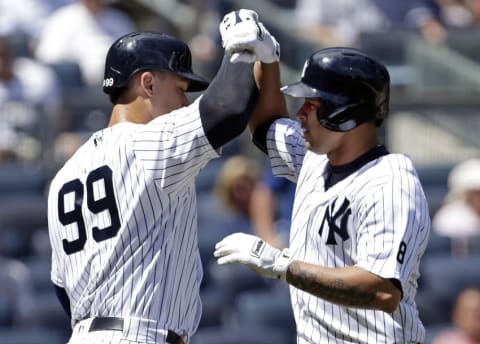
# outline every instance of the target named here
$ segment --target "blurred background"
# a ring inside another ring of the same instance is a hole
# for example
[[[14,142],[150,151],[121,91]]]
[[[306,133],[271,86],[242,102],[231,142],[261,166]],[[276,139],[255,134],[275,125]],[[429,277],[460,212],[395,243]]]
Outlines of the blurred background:
[[[450,337],[450,343],[480,343],[480,0],[182,0],[0,0],[0,344],[65,343],[71,333],[70,324],[55,296],[50,280],[50,251],[47,229],[46,196],[50,179],[65,161],[93,132],[107,125],[111,107],[101,88],[105,54],[111,43],[125,33],[139,29],[157,30],[173,34],[187,42],[192,50],[194,70],[209,79],[214,76],[223,54],[217,25],[225,13],[240,8],[253,8],[281,44],[282,83],[298,80],[305,60],[312,52],[323,47],[343,45],[363,49],[386,64],[392,77],[391,110],[381,135],[390,152],[407,153],[415,163],[429,203],[433,226],[431,240],[423,261],[417,299],[420,315],[427,329],[427,343],[441,343]],[[225,147],[222,158],[210,162],[198,177],[199,244],[204,266],[204,280],[202,285],[203,315],[198,332],[192,339],[192,344],[219,343],[295,344],[295,328],[287,287],[279,281],[266,281],[242,267],[218,267],[212,257],[214,244],[226,234],[238,231],[256,233],[278,247],[287,246],[290,210],[294,185],[271,176],[266,159],[251,143],[246,133]],[[289,112],[294,115],[299,104],[288,99]],[[200,94],[190,94],[192,101]]]

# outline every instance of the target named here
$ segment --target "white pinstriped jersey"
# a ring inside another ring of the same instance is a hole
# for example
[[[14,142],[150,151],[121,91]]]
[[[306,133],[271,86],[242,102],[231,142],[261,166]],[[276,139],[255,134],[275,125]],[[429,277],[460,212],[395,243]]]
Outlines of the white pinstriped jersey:
[[[52,248],[52,264],[51,279],[56,285],[65,288],[70,300],[73,325],[82,319],[95,316],[133,317],[150,320],[149,342],[163,342],[154,330],[170,329],[189,339],[198,326],[201,313],[199,293],[202,271],[197,242],[197,218],[194,179],[208,161],[219,156],[206,139],[199,115],[198,99],[193,104],[157,118],[146,124],[121,123],[95,133],[71,158],[52,180],[49,195],[49,231]],[[129,337],[146,341],[145,334],[137,326],[129,329]]]
[[[389,154],[370,161],[353,173],[324,191],[327,160],[326,155],[319,155],[306,150],[299,124],[289,119],[279,119],[272,124],[267,135],[267,147],[274,175],[286,177],[297,183],[290,236],[290,248],[295,259],[332,268],[358,266],[384,278],[392,278],[400,281],[403,291],[403,297],[398,308],[391,314],[380,311],[339,306],[290,286],[292,305],[297,325],[298,343],[400,343],[423,342],[425,333],[414,301],[419,273],[419,263],[427,244],[430,231],[430,223],[428,207],[422,188],[410,159],[400,154]]]

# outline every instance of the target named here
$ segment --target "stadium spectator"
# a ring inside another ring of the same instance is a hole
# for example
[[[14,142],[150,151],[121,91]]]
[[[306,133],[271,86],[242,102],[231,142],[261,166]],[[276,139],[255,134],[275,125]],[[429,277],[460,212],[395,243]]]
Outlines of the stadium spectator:
[[[448,192],[445,198],[444,203],[435,214],[432,221],[432,228],[440,235],[450,237],[454,246],[455,254],[467,254],[467,245],[470,237],[475,236],[480,236],[480,159],[476,158],[472,158],[461,162],[453,168],[448,177]]]
[[[269,189],[264,186],[261,182],[261,175],[260,168],[257,162],[251,158],[241,155],[236,155],[227,159],[222,166],[216,178],[214,189],[216,195],[226,210],[225,216],[220,216],[224,222],[221,227],[225,228],[227,234],[239,231],[252,234],[257,233],[266,240],[272,240],[271,233],[271,228],[259,228],[257,223],[254,221],[256,213],[260,211],[265,212],[273,212],[272,208],[273,204],[271,200],[272,196]],[[262,200],[262,209],[255,209],[253,202],[254,198]]]
[[[476,344],[480,343],[480,287],[471,287],[463,290],[458,296],[453,310],[452,319],[452,327],[442,331],[432,340],[432,344]]]
[[[0,256],[0,303],[1,307],[0,316],[0,326],[14,326],[22,324],[28,317],[34,308],[34,293],[32,289],[31,277],[28,270],[24,264],[20,261]]]
[[[440,13],[443,21],[448,27],[457,28],[461,28],[472,27],[476,25],[475,10],[475,2],[468,0],[436,0],[440,8]]]
[[[52,13],[46,20],[35,49],[35,57],[48,64],[67,62],[77,63],[81,71],[84,83],[91,86],[98,86],[103,79],[104,58],[109,47],[118,37],[135,30],[135,25],[132,19],[125,13],[109,6],[105,0],[77,0],[72,3],[62,7]]]
[[[0,35],[0,148],[2,159],[19,158],[37,158],[40,154],[40,148],[33,142],[40,140],[39,126],[41,122],[50,124],[51,129],[61,106],[61,94],[57,77],[51,69],[29,57],[16,57],[9,37]]]
[[[334,2],[313,0],[298,0],[296,9],[297,21],[300,25],[299,29],[305,38],[312,40],[322,46],[341,45],[355,45],[359,34],[363,32],[381,32],[400,27],[408,29],[414,28],[420,32],[425,39],[434,42],[443,42],[445,38],[445,30],[439,19],[439,6],[431,0],[413,0],[397,1],[375,0],[338,0]]]
[[[308,0],[298,0],[295,12],[299,31],[305,38],[323,46],[340,45],[353,45],[360,31],[375,31],[385,27],[386,23],[385,19],[380,11],[368,0],[338,0],[334,2],[330,1]]]
[[[20,7],[17,2],[9,0],[0,0],[0,35],[7,35],[15,37],[15,45],[16,55],[25,55],[30,56],[32,53],[32,48],[36,39],[44,24],[47,17],[56,9],[66,4],[70,3],[75,0],[22,0]]]
[[[257,184],[260,186],[255,188],[252,197],[252,209],[251,220],[257,230],[257,235],[278,248],[282,248],[288,246],[292,211],[293,202],[295,191],[295,184],[284,178],[277,177],[273,175],[270,166],[266,166],[261,182]]]

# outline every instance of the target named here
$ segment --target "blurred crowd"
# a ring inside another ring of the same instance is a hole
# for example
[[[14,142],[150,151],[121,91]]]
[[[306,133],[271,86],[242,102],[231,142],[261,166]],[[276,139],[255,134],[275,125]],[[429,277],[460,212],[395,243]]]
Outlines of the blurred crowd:
[[[139,29],[163,30],[176,35],[188,42],[192,50],[194,70],[211,79],[223,53],[217,26],[224,13],[242,7],[242,1],[224,0],[143,1],[113,0],[23,0],[19,1],[0,0],[0,343],[12,329],[38,326],[37,330],[50,329],[44,342],[62,342],[69,333],[69,325],[49,285],[49,256],[45,196],[49,180],[57,167],[94,131],[106,125],[110,106],[101,89],[105,54],[111,43],[121,35]],[[224,156],[205,170],[199,184],[199,241],[205,272],[203,291],[204,311],[201,327],[230,326],[253,319],[246,314],[248,296],[260,294],[263,303],[271,297],[270,310],[278,315],[279,309],[286,314],[277,323],[264,325],[276,327],[283,321],[293,321],[288,304],[288,292],[280,285],[265,281],[237,267],[228,272],[213,264],[213,244],[227,233],[240,231],[254,233],[277,247],[287,246],[291,204],[295,190],[293,184],[272,176],[264,158],[252,149],[248,137],[244,135],[224,149]],[[425,258],[425,270],[421,281],[419,297],[425,297],[425,302],[419,301],[420,311],[428,327],[434,329],[429,336],[433,343],[480,343],[480,308],[479,303],[480,271],[480,146],[476,157],[453,163],[438,186],[446,190],[439,208],[431,209],[433,227],[432,240]],[[246,2],[245,6],[255,6],[264,22],[274,24],[271,30],[285,46],[300,41],[315,47],[338,45],[357,46],[363,33],[375,32],[387,35],[395,29],[412,32],[429,44],[445,45],[451,32],[480,29],[480,0],[270,0],[258,2]],[[275,16],[261,11],[272,8],[290,17],[289,23],[275,21]],[[458,278],[458,283],[444,280],[438,283],[450,285],[451,289],[427,289],[438,282],[432,278]],[[298,69],[295,57],[285,48],[285,65]],[[472,307],[468,320],[462,321],[466,306]],[[439,262],[454,262],[450,270]],[[467,276],[461,271],[471,271],[477,275]],[[436,291],[444,300],[438,303]]]

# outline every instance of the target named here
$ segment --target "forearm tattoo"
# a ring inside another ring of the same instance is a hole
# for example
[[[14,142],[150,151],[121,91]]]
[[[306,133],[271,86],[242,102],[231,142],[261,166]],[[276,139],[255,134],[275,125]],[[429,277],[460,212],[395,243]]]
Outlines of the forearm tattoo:
[[[344,280],[339,278],[326,280],[324,276],[314,271],[308,266],[302,266],[297,262],[293,262],[289,267],[287,274],[287,281],[292,285],[302,290],[333,303],[348,306],[367,308],[372,307],[376,295],[376,291],[368,291],[360,290],[356,285],[348,285]]]

